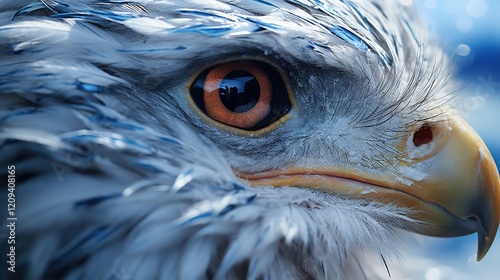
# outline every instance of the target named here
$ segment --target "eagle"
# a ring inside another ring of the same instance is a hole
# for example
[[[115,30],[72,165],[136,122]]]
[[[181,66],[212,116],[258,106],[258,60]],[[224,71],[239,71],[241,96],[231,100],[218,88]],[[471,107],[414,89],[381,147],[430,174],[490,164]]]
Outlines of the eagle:
[[[458,84],[452,77],[454,67],[434,36],[428,34],[414,9],[397,1],[369,0],[25,0],[0,3],[0,163],[2,177],[2,267],[2,279],[377,279],[379,270],[390,276],[392,264],[413,256],[414,236],[454,237],[478,232],[477,260],[483,259],[492,244],[500,221],[500,180],[493,158],[478,134],[460,117],[456,109]]]

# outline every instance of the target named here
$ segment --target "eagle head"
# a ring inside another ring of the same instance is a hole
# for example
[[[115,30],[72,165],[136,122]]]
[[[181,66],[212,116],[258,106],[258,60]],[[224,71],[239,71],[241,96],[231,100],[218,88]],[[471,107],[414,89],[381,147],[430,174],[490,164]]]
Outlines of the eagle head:
[[[423,30],[414,10],[395,1],[330,0],[200,1],[175,1],[27,0],[0,4],[0,162],[6,179],[5,166],[15,166],[16,187],[4,191],[15,193],[17,203],[16,252],[16,279],[76,279],[133,277],[137,279],[352,279],[369,275],[371,263],[363,259],[366,254],[376,255],[381,262],[400,257],[411,232],[434,236],[459,236],[478,232],[478,261],[484,257],[495,238],[500,218],[500,180],[492,156],[479,136],[454,110],[456,85],[451,76],[452,65],[435,40]]]

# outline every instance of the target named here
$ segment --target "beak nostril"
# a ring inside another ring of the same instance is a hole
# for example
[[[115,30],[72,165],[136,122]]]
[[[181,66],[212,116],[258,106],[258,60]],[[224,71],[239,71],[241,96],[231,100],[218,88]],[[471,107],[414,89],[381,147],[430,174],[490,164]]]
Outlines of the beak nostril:
[[[413,142],[416,147],[426,144],[432,141],[433,139],[433,134],[432,127],[428,124],[424,124],[415,132],[413,138]]]

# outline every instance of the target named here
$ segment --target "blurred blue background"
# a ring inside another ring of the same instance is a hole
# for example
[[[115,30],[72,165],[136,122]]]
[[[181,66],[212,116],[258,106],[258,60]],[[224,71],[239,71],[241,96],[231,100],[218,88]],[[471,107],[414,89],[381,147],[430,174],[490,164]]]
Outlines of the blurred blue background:
[[[495,158],[497,165],[500,165],[500,1],[496,0],[414,0],[416,5],[422,10],[430,29],[437,37],[446,51],[454,61],[458,67],[457,77],[463,81],[464,89],[461,107],[461,113],[481,135]],[[411,3],[411,0],[399,0],[403,3]]]
[[[464,88],[459,105],[460,114],[477,130],[489,148],[495,159],[497,166],[500,166],[500,0],[400,0],[401,4],[408,5],[414,4],[420,8],[430,30],[435,33],[442,46],[458,67],[457,76],[463,83]],[[477,277],[465,276],[459,279],[499,279],[500,271],[500,235],[497,234],[496,240],[485,259],[479,263],[474,262],[477,240],[477,236],[473,235],[460,238],[444,239],[435,242],[435,246],[431,254],[445,254],[450,266],[459,267]],[[442,277],[431,278],[427,279],[458,279]]]

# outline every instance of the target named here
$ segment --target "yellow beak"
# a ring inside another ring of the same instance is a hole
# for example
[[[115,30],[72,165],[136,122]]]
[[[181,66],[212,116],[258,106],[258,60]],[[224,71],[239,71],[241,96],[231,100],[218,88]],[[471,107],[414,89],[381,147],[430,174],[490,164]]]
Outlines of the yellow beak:
[[[477,261],[481,260],[488,251],[494,240],[500,220],[500,180],[496,166],[490,153],[481,138],[464,120],[457,116],[447,123],[446,134],[436,146],[435,151],[420,159],[398,160],[391,163],[397,168],[413,168],[426,175],[416,179],[403,176],[404,172],[399,175],[382,170],[371,172],[350,169],[340,166],[321,166],[313,168],[295,167],[256,173],[236,172],[238,176],[249,181],[253,186],[292,186],[319,189],[341,196],[359,198],[382,203],[388,203],[407,209],[410,217],[419,223],[415,225],[406,225],[407,229],[433,236],[460,236],[478,231],[478,246]]]

